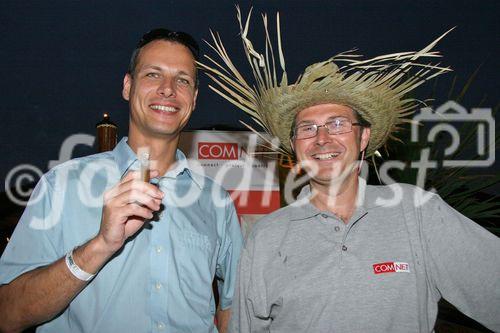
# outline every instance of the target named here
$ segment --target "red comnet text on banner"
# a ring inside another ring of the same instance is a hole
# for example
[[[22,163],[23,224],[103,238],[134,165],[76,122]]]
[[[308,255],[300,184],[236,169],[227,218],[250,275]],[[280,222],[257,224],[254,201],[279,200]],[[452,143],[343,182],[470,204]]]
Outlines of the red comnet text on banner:
[[[206,159],[229,160],[238,160],[238,143],[210,142],[198,142],[198,159]]]

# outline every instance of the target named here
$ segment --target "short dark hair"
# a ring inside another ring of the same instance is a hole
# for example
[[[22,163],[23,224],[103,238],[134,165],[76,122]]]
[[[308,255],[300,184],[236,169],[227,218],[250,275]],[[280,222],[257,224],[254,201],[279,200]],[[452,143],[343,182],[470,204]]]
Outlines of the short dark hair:
[[[129,65],[128,69],[128,73],[133,76],[137,63],[140,52],[143,47],[151,42],[158,40],[162,40],[167,41],[178,43],[188,48],[196,61],[200,60],[199,59],[199,48],[198,44],[194,38],[190,35],[184,32],[179,32],[173,31],[163,28],[156,28],[144,34],[137,44],[132,54]]]

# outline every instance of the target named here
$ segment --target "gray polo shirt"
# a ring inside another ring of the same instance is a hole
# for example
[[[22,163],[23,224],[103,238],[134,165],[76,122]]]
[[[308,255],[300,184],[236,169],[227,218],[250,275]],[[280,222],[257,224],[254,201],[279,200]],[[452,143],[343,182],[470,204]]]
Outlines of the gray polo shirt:
[[[230,332],[433,332],[437,313],[437,303],[442,296],[465,314],[477,320],[493,330],[500,331],[500,239],[447,205],[439,196],[409,185],[399,184],[388,186],[368,186],[360,179],[358,199],[362,199],[349,223],[345,224],[331,212],[320,211],[308,202],[309,188],[305,188],[299,197],[305,204],[288,206],[265,217],[252,229],[241,256],[239,274],[232,311]]]

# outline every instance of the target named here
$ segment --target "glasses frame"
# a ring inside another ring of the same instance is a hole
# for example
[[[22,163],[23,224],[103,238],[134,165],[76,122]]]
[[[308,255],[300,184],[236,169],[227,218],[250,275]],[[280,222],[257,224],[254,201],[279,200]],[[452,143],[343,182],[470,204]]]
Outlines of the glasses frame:
[[[352,127],[355,126],[364,126],[362,123],[358,122],[353,122],[349,119],[344,117],[339,117],[334,119],[333,119],[324,123],[320,125],[316,124],[306,124],[295,127],[294,132],[294,138],[297,140],[302,140],[316,137],[318,135],[319,129],[319,128],[323,127],[326,128],[329,135],[337,135],[346,134],[352,132]],[[332,133],[328,125],[337,122],[340,118],[343,121],[347,121],[350,125],[350,126],[349,130],[344,131],[336,133]],[[302,128],[307,126],[308,127],[312,126],[314,129],[314,134],[310,136],[302,137],[297,137],[297,133],[298,129]]]

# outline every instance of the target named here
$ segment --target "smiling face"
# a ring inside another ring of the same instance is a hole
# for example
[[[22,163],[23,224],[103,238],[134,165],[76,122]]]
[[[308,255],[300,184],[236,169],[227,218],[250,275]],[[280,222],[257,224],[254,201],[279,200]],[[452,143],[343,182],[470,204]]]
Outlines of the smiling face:
[[[352,126],[352,131],[348,133],[334,135],[330,135],[325,127],[319,127],[317,135],[307,139],[300,139],[292,138],[292,146],[296,154],[298,162],[302,163],[305,169],[311,177],[311,182],[314,184],[329,185],[340,176],[347,176],[346,181],[353,177],[357,177],[356,168],[359,154],[367,147],[371,129],[358,126]],[[304,109],[297,114],[295,121],[295,128],[304,125],[311,124],[322,125],[339,117],[343,117],[348,119],[353,123],[357,123],[357,119],[353,110],[346,106],[335,104],[321,104]]]
[[[178,43],[161,40],[156,40],[144,46],[140,52],[134,74],[125,75],[122,95],[125,100],[129,101],[130,117],[129,136],[138,140],[143,140],[149,138],[177,138],[182,128],[186,125],[195,106],[197,94],[196,81],[196,71],[194,58],[188,48]]]

